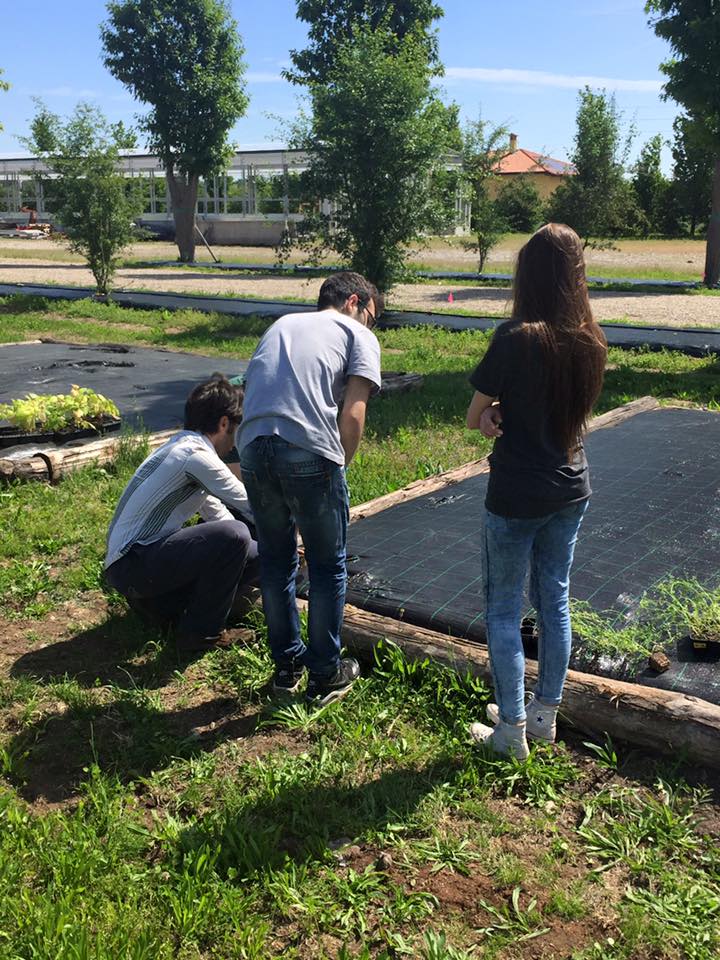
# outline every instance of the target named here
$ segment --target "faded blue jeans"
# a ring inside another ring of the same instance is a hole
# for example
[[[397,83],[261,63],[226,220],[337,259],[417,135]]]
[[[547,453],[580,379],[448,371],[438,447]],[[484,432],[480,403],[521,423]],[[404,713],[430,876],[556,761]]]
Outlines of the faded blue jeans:
[[[331,676],[339,664],[341,642],[340,637],[346,588],[346,541],[349,518],[349,497],[343,467],[314,453],[291,444],[277,436],[264,436],[255,439],[241,451],[241,471],[255,519],[260,560],[260,582],[271,653],[276,664],[303,663],[315,677],[324,678]],[[295,581],[298,567],[297,528],[302,536],[310,581],[307,648],[302,641],[296,600]]]
[[[587,500],[539,518],[508,518],[485,511],[485,600],[487,640],[500,719],[514,725],[525,720],[525,659],[521,636],[525,583],[530,570],[529,599],[536,612],[539,641],[538,658],[538,678],[534,696],[546,705],[559,705],[568,668],[572,640],[569,610],[569,576],[579,528],[588,505]]]

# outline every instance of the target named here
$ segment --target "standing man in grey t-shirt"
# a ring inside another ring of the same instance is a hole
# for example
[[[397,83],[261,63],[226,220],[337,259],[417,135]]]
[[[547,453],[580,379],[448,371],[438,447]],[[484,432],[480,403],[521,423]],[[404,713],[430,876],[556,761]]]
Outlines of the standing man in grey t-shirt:
[[[376,288],[357,273],[343,272],[332,275],[321,286],[317,312],[286,315],[274,323],[261,339],[247,370],[243,420],[238,439],[242,474],[254,515],[260,555],[261,588],[271,650],[276,668],[273,683],[275,692],[296,692],[306,666],[308,673],[307,700],[321,706],[345,695],[360,672],[355,659],[340,659],[340,640],[346,585],[346,540],[350,503],[344,474],[362,438],[368,399],[381,385],[379,344],[371,329],[382,301]],[[301,638],[295,591],[298,562],[296,530],[302,534],[310,582],[307,648]]]

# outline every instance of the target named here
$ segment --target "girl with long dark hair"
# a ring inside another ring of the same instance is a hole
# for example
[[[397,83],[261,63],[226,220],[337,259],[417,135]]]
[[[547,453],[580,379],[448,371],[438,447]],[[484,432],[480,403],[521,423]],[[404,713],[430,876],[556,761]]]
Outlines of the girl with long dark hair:
[[[593,318],[588,297],[582,246],[577,234],[566,225],[548,224],[536,232],[519,252],[515,276],[512,318],[498,328],[486,353],[469,380],[476,390],[468,410],[467,426],[497,438],[490,459],[490,475],[485,504],[485,601],[487,638],[497,703],[488,704],[487,713],[493,726],[476,723],[470,728],[473,739],[498,753],[523,759],[528,756],[527,737],[554,742],[556,721],[570,656],[569,575],[578,531],[592,492],[582,438],[593,406],[601,390],[607,351],[605,336]],[[525,707],[525,661],[521,635],[521,623],[528,570],[530,601],[536,612],[539,641],[537,685]]]

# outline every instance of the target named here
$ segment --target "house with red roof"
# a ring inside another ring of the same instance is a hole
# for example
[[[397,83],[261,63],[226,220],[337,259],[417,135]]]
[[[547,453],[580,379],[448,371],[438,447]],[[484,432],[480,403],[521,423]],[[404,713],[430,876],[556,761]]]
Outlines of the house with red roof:
[[[519,147],[517,135],[512,133],[510,137],[509,151],[498,160],[494,169],[499,178],[492,191],[494,193],[500,190],[508,178],[523,176],[527,178],[535,187],[543,200],[547,199],[563,181],[566,177],[574,175],[576,171],[571,163],[555,159],[539,153]]]

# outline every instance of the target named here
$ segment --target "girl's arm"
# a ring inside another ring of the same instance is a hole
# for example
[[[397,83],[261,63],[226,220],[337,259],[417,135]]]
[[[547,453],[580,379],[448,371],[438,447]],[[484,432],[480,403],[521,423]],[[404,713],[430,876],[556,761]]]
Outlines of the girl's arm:
[[[481,429],[481,421],[483,412],[494,403],[496,398],[489,396],[478,391],[475,391],[467,412],[466,425],[468,429]]]

